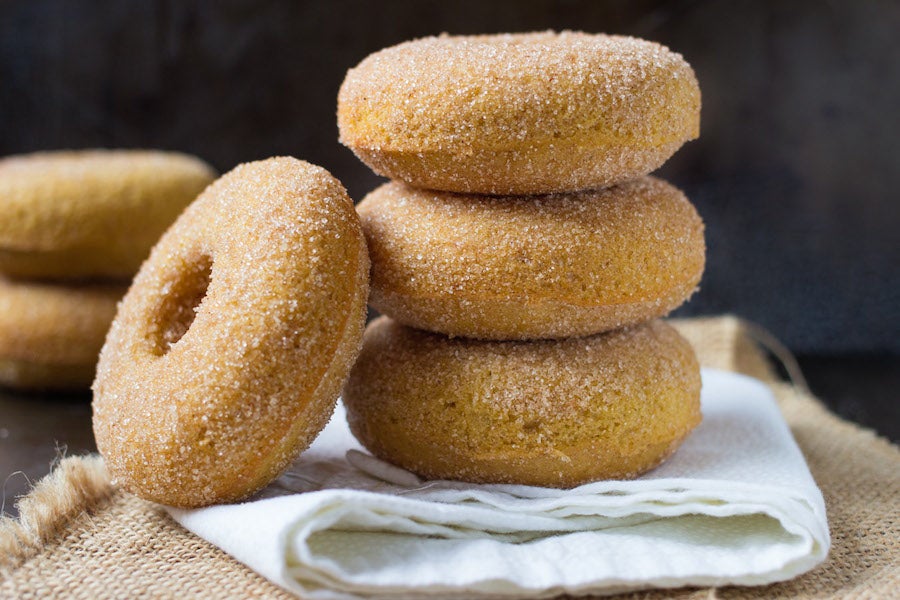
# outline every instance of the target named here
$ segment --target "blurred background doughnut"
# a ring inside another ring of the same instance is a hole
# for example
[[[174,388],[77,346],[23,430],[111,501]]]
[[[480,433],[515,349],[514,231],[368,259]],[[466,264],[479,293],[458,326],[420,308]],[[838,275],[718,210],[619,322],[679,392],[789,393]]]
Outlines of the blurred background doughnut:
[[[0,273],[19,278],[48,279],[130,279],[162,233],[178,215],[216,176],[212,167],[195,157],[173,152],[118,150],[44,152],[0,159],[0,262]]]
[[[13,281],[0,277],[0,385],[17,388],[38,390],[61,389],[87,389],[93,380],[97,358],[107,331],[114,317],[117,303],[128,289],[125,285],[58,285],[33,282]]]

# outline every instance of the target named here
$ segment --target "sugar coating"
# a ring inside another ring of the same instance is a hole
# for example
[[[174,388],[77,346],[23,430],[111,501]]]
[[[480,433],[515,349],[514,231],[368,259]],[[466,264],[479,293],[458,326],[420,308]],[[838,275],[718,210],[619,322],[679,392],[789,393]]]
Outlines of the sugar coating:
[[[150,500],[178,506],[197,506],[243,498],[272,480],[324,428],[359,346],[364,324],[369,264],[357,215],[342,185],[323,169],[292,158],[275,158],[239,166],[215,182],[186,210],[155,247],[120,306],[100,356],[94,388],[94,430],[98,447],[115,479],[128,490]]]
[[[208,164],[192,156],[171,152],[124,150],[88,150],[34,153],[0,159],[0,246],[0,272],[15,277],[67,279],[102,278],[131,278],[160,236],[186,206],[215,178],[215,172]]]
[[[699,366],[690,346],[674,329],[659,320],[593,337],[527,342],[495,342],[446,337],[406,327],[383,316],[369,325],[358,360],[343,394],[352,433],[375,455],[427,478],[569,487],[593,480],[636,476],[663,461],[701,420],[699,405],[700,381]]]
[[[115,315],[117,303],[127,291],[126,285],[69,285],[7,280],[0,277],[0,384],[20,388],[61,389],[88,388],[94,376],[94,368],[107,331]]]
[[[682,56],[659,44],[635,38],[565,31],[477,36],[439,36],[410,41],[374,53],[348,72],[339,92],[337,114],[341,141],[378,173],[420,187],[459,192],[491,194],[535,194],[605,187],[654,171],[685,142],[699,136],[700,91],[694,72]]]
[[[371,304],[381,312],[410,326],[451,335],[485,339],[538,339],[588,335],[662,316],[683,303],[695,290],[705,266],[703,223],[693,206],[677,188],[657,178],[646,177],[604,190],[530,197],[488,197],[422,190],[392,181],[370,193],[358,207],[372,262]]]

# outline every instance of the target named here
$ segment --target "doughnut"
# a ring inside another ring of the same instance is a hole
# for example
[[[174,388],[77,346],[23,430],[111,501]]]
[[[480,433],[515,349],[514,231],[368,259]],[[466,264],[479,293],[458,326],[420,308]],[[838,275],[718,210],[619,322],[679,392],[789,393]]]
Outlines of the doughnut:
[[[660,167],[683,143],[699,136],[700,91],[694,72],[682,56],[661,45],[636,38],[575,32],[429,37],[397,45],[372,54],[348,72],[339,92],[337,115],[341,142],[377,173],[418,187],[466,193],[495,194],[539,194],[605,187],[644,175]]]
[[[604,190],[530,197],[486,197],[422,190],[392,181],[374,190],[358,207],[372,260],[371,305],[380,312],[410,326],[455,336],[503,340],[540,339],[589,335],[662,316],[683,303],[695,290],[705,266],[703,223],[694,208],[679,190],[662,180],[646,177]]]
[[[369,262],[358,218],[343,186],[325,170],[294,158],[282,157],[241,165],[214,182],[183,213],[153,249],[121,304],[101,352],[94,386],[93,423],[97,445],[114,479],[128,491],[154,502],[183,507],[194,507],[242,499],[269,483],[326,425],[360,344],[364,326]]]
[[[0,385],[11,388],[26,389],[88,389],[93,379],[96,362],[107,331],[114,317],[117,303],[127,291],[124,285],[61,285],[16,281],[0,278]]]
[[[0,209],[4,217],[0,222],[0,272],[10,277],[40,279],[131,279],[155,242],[177,216],[214,178],[213,168],[196,158],[182,154],[155,151],[87,150],[36,153],[0,159]]]
[[[449,338],[407,327],[382,316],[368,326],[360,355],[343,394],[350,430],[373,455],[429,479],[447,479],[481,483],[509,483],[568,488],[599,479],[633,478],[664,461],[700,421],[700,368],[689,344],[670,326],[658,320],[593,337],[525,342],[504,342]]]

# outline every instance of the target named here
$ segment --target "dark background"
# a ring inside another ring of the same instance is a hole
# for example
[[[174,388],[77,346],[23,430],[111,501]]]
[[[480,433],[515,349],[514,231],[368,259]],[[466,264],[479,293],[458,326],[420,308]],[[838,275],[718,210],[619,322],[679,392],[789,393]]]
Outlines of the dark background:
[[[701,138],[686,145],[659,173],[684,189],[707,223],[708,264],[701,291],[678,315],[736,313],[766,327],[797,353],[814,389],[838,412],[898,439],[896,396],[900,385],[900,208],[897,191],[900,187],[900,3],[893,1],[673,1],[321,2],[279,1],[130,1],[0,0],[0,155],[44,149],[94,147],[148,147],[181,150],[199,155],[224,171],[241,162],[286,153],[325,166],[344,182],[354,199],[359,200],[380,181],[336,141],[335,98],[345,71],[371,52],[400,41],[429,34],[568,29],[630,34],[662,42],[685,56],[697,72],[703,94]],[[32,400],[12,400],[0,410],[0,442],[29,429],[31,421],[2,423]],[[73,405],[61,400],[55,413],[64,422]],[[87,432],[75,445],[91,447]]]
[[[709,264],[700,292],[680,314],[735,312],[767,327],[798,353],[900,352],[900,226],[898,137],[900,133],[900,2],[879,2],[698,2],[500,1],[457,2],[133,1],[0,0],[0,155],[62,147],[153,147],[191,151],[225,171],[240,162],[285,153],[325,166],[343,181],[357,201],[379,180],[336,141],[335,98],[345,72],[371,52],[403,40],[439,32],[466,33],[568,28],[631,34],[661,42],[684,55],[696,70],[703,91],[702,138],[687,145],[660,171],[692,198],[708,225]]]

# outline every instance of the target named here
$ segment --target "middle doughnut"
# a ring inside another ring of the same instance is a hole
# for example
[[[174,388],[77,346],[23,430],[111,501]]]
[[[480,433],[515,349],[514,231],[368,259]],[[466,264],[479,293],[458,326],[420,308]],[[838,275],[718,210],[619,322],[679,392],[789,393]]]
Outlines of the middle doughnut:
[[[368,243],[372,267],[370,305],[405,325],[455,336],[500,340],[545,339],[590,335],[663,316],[684,302],[694,292],[706,264],[702,222],[694,207],[677,188],[652,176],[603,190],[529,197],[485,197],[417,189],[398,182],[387,183],[369,194],[357,207]]]

